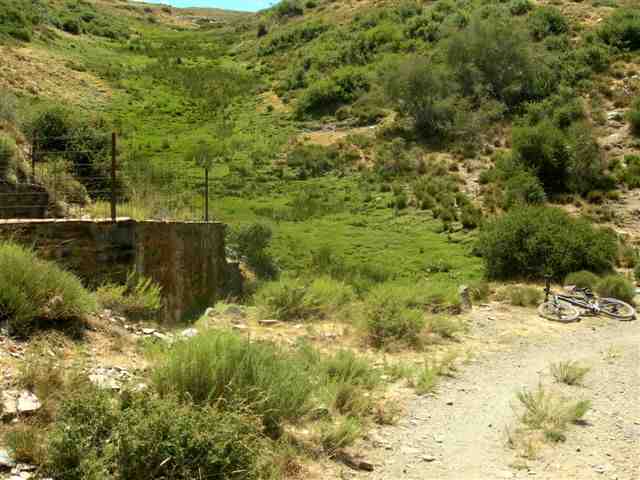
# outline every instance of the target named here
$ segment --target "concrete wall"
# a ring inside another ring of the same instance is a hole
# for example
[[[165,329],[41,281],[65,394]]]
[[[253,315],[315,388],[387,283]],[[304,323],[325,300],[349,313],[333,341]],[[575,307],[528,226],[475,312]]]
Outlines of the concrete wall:
[[[3,180],[0,173],[0,219],[23,218],[42,218],[46,217],[49,204],[49,196],[45,188],[39,185],[31,184],[12,184]]]
[[[128,272],[133,270],[152,278],[162,286],[165,303],[162,321],[173,323],[194,315],[221,298],[240,293],[242,287],[236,265],[228,264],[225,257],[225,226],[219,223],[141,222],[123,219],[115,223],[108,221],[56,220],[0,221],[0,238],[11,240],[34,247],[42,257],[57,261],[79,275],[89,286],[94,287],[107,281],[124,282]]]

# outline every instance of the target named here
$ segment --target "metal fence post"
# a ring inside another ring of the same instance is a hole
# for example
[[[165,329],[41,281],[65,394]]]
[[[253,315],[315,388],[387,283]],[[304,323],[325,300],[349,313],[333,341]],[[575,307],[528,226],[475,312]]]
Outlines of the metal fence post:
[[[209,222],[209,171],[208,167],[205,167],[205,222]]]
[[[116,167],[117,169],[116,160],[116,148],[117,136],[115,131],[112,132],[111,171],[111,196],[110,200],[111,208],[111,220],[115,223],[117,219],[116,202]]]
[[[32,183],[35,184],[36,182],[36,170],[35,172],[36,167],[37,145],[37,134],[34,134],[34,138],[33,138],[30,151],[31,157],[31,165],[32,179]]]

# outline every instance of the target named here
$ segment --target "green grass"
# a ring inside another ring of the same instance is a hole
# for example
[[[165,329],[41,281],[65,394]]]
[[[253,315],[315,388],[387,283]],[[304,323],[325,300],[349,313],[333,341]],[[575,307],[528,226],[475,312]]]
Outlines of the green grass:
[[[295,422],[309,410],[312,386],[299,362],[295,362],[292,356],[273,344],[249,341],[234,334],[225,332],[210,332],[199,336],[189,341],[178,344],[167,353],[154,368],[153,381],[155,388],[163,395],[176,394],[182,398],[201,404],[216,404],[231,410],[242,407],[261,415],[267,429],[274,434],[278,431],[283,421]]]
[[[584,378],[591,368],[582,366],[578,363],[573,361],[565,361],[552,364],[550,368],[552,374],[556,381],[569,385],[578,385],[582,384]]]
[[[95,297],[85,289],[78,278],[52,262],[42,260],[32,251],[13,243],[0,241],[0,322],[6,321],[10,334],[27,337],[44,328],[62,328],[71,327],[76,334],[83,328],[85,316],[96,309]]]

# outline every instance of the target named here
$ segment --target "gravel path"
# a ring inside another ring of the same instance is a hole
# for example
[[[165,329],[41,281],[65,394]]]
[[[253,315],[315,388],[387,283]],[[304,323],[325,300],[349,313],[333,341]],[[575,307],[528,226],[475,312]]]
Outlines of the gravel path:
[[[571,479],[607,479],[630,480],[640,479],[640,333],[640,321],[626,322],[589,318],[577,324],[562,325],[545,322],[528,311],[520,308],[518,312],[473,311],[472,320],[475,325],[470,340],[480,351],[477,361],[462,367],[457,377],[444,383],[437,394],[415,398],[409,403],[406,417],[396,426],[383,428],[373,433],[360,449],[376,467],[372,474],[358,473],[349,476],[374,480],[425,479],[487,480],[504,478]],[[537,461],[525,461],[506,446],[506,429],[516,424],[516,392],[525,387],[533,390],[540,383],[575,399],[585,398],[592,400],[592,408],[586,416],[586,425],[570,427],[566,442],[543,448]],[[549,374],[549,364],[566,360],[577,360],[591,367],[583,387],[557,386]]]

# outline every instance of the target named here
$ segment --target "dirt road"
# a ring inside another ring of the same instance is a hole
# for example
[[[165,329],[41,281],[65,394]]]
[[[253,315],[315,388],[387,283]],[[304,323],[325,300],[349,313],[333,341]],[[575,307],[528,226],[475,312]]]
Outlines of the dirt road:
[[[586,319],[576,324],[564,325],[542,320],[530,310],[506,308],[495,304],[471,313],[472,333],[465,341],[478,354],[472,363],[461,368],[456,377],[443,383],[436,394],[411,399],[403,420],[396,426],[382,428],[372,433],[361,449],[376,466],[374,473],[351,473],[347,476],[375,480],[418,479],[425,480],[487,480],[507,478],[564,479],[605,479],[640,480],[640,321],[622,322],[606,319]],[[506,429],[516,425],[518,411],[516,392],[523,388],[534,389],[539,383],[548,386],[573,399],[591,399],[593,408],[586,415],[586,425],[572,427],[567,433],[567,442],[542,448],[537,460],[524,460],[508,447]],[[549,364],[565,360],[578,360],[592,368],[581,388],[555,384],[549,372]]]

